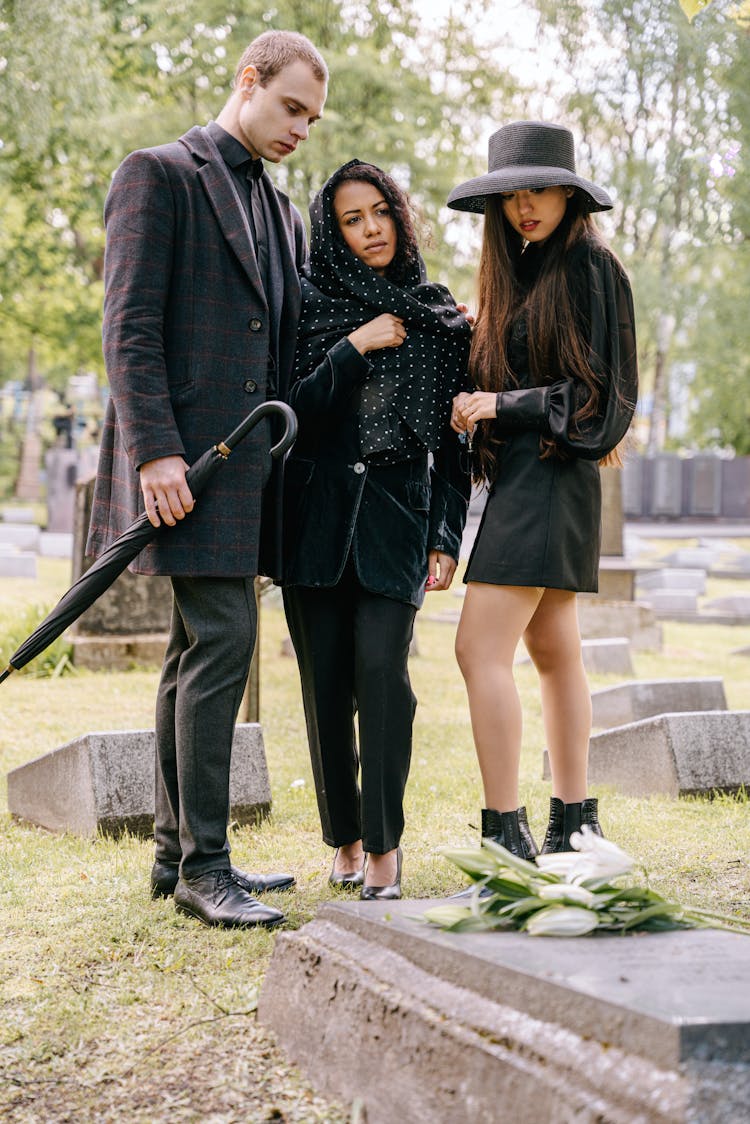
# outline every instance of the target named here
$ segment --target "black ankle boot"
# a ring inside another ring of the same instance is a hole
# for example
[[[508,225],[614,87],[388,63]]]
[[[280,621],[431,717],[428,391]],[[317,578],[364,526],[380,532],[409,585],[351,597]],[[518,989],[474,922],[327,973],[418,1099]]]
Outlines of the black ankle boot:
[[[530,831],[525,806],[514,811],[501,813],[493,809],[482,809],[482,825],[481,830],[482,838],[488,838],[504,847],[513,854],[531,862],[539,852]]]
[[[598,820],[598,799],[588,798],[582,802],[565,804],[559,798],[551,797],[550,803],[549,821],[541,853],[545,854],[571,850],[570,839],[571,834],[580,830],[584,824],[590,827],[593,833],[599,836],[604,835]]]

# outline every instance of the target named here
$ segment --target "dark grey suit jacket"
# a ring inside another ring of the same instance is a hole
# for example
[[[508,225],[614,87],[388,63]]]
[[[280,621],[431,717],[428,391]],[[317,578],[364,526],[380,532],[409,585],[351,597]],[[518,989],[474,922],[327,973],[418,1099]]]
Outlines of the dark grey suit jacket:
[[[98,555],[143,509],[137,468],[148,460],[176,453],[190,462],[234,428],[251,409],[266,399],[270,322],[245,213],[226,165],[206,130],[196,126],[177,142],[130,154],[116,172],[105,206],[106,239],[103,344],[111,395],[106,414],[87,551]],[[271,471],[269,423],[265,420],[246,438],[197,501],[193,512],[175,528],[165,528],[132,565],[135,572],[200,576],[251,576],[258,572],[262,491]],[[272,207],[280,244],[283,287],[277,380],[279,397],[285,397],[292,367],[300,305],[299,271],[307,251],[302,218],[286,196],[271,187]]]

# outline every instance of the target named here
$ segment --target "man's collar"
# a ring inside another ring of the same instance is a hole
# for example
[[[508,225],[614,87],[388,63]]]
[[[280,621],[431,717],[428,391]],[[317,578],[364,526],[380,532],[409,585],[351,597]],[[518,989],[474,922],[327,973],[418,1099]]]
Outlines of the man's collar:
[[[242,143],[214,121],[210,121],[206,128],[209,134],[214,141],[225,162],[230,168],[238,169],[244,165],[248,167],[254,180],[258,180],[264,171],[262,159],[254,159]]]

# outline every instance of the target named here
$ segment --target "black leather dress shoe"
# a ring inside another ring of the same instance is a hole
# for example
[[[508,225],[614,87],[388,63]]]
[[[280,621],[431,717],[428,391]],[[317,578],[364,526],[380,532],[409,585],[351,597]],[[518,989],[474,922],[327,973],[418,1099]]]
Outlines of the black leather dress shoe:
[[[363,885],[366,859],[363,855],[362,867],[358,870],[350,872],[337,873],[335,868],[339,849],[337,847],[334,857],[331,873],[328,880],[330,885],[347,889],[354,888]]]
[[[363,885],[360,894],[360,900],[397,900],[401,898],[401,884],[402,852],[400,846],[397,849],[397,869],[395,882],[389,885],[383,886],[373,886]]]
[[[233,867],[229,867],[237,883],[251,895],[271,891],[291,890],[295,884],[295,878],[289,874],[248,874]],[[152,898],[168,897],[173,895],[179,876],[179,864],[156,859],[152,868],[150,881]]]
[[[259,903],[236,881],[230,869],[211,870],[193,879],[179,878],[174,893],[175,906],[177,910],[195,918],[208,926],[239,928],[259,926],[272,928],[285,920],[282,912]]]

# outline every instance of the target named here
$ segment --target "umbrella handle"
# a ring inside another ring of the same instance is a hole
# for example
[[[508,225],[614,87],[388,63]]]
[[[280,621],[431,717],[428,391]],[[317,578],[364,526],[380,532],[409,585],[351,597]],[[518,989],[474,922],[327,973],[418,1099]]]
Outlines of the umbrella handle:
[[[285,419],[285,430],[281,438],[271,449],[271,455],[276,458],[280,457],[290,449],[296,439],[298,428],[297,416],[292,408],[284,402],[277,400],[268,400],[255,408],[232,433],[216,446],[222,455],[227,456],[257,423],[265,416],[274,413],[280,414]]]

